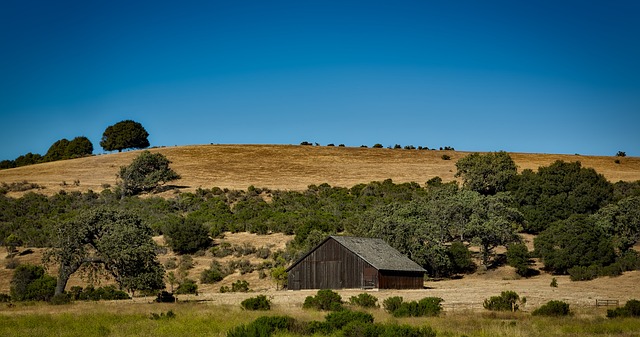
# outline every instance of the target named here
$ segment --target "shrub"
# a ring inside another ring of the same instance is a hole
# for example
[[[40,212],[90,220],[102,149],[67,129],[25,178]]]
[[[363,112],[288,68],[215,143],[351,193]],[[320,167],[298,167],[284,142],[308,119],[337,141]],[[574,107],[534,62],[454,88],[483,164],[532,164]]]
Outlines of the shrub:
[[[592,265],[588,267],[580,266],[575,266],[569,269],[568,268],[568,272],[572,281],[585,281],[594,279],[598,277],[600,266]]]
[[[84,290],[79,287],[73,287],[71,290],[72,297],[77,300],[91,300],[95,301],[102,300],[119,300],[130,299],[129,295],[122,291],[118,290],[112,285],[103,287],[95,288],[89,284]]]
[[[268,298],[264,295],[259,295],[256,297],[254,297],[243,300],[241,303],[242,308],[246,310],[270,310],[271,308],[271,303]]]
[[[52,297],[50,301],[51,304],[56,305],[62,305],[71,303],[72,298],[71,297],[69,294],[65,293],[60,293],[62,294],[57,294]]]
[[[172,303],[176,302],[176,298],[173,295],[173,294],[166,291],[161,291],[157,296],[155,301],[159,303]]]
[[[359,321],[352,321],[347,324],[343,327],[341,332],[343,337],[377,337],[383,335],[385,331],[384,325],[367,323]]]
[[[518,294],[513,291],[503,291],[500,296],[494,296],[484,300],[483,307],[486,309],[494,311],[516,311],[519,309],[519,305],[517,303],[520,299]]]
[[[634,299],[630,299],[632,300],[627,301],[624,307],[613,309],[609,309],[607,312],[607,318],[626,317],[640,317],[640,301]]]
[[[516,269],[516,273],[521,276],[525,277],[529,276],[529,252],[525,244],[521,243],[517,243],[508,245],[506,256],[507,254],[507,263]]]
[[[308,335],[320,334],[324,335],[328,335],[332,333],[333,332],[333,328],[330,324],[326,322],[315,321],[311,321],[303,325],[302,331],[303,329],[303,334]]]
[[[238,280],[232,284],[232,287],[230,288],[227,286],[223,286],[219,289],[221,293],[232,292],[248,292],[250,291],[248,282],[243,280]]]
[[[307,296],[304,302],[303,307],[305,309],[313,308],[318,310],[333,311],[337,311],[342,310],[342,300],[341,296],[337,293],[328,289],[324,289],[317,292],[316,296]]]
[[[419,301],[403,302],[402,297],[391,297],[383,302],[385,309],[395,317],[410,317],[437,316],[442,310],[441,303],[444,299],[435,297],[428,297],[424,298]]]
[[[350,322],[355,321],[366,323],[373,323],[374,319],[372,315],[368,313],[358,311],[344,310],[339,311],[335,311],[328,314],[325,317],[326,322],[335,329],[337,330],[341,329]]]
[[[558,287],[557,280],[555,277],[553,278],[552,279],[552,280],[550,284],[550,287]]]
[[[403,302],[403,298],[399,296],[395,296],[387,298],[383,302],[383,306],[386,311],[390,313],[392,313],[399,309]]]
[[[11,300],[11,296],[7,294],[3,293],[0,293],[0,303],[5,302],[10,302]]]
[[[447,255],[451,263],[452,271],[455,273],[464,273],[473,272],[475,269],[475,265],[471,258],[471,253],[467,246],[465,246],[461,241],[454,241],[447,249]],[[427,184],[431,182],[441,181],[440,177],[437,177],[430,180]]]
[[[241,325],[228,331],[227,333],[227,337],[245,337],[249,336],[264,337],[269,336],[278,331],[288,331],[295,325],[295,319],[288,316],[263,316],[246,325]]]
[[[441,156],[442,160],[449,160],[452,158],[448,155],[444,154]]]
[[[178,285],[178,287],[175,292],[177,294],[197,294],[198,287],[195,281],[187,278],[182,282]]]
[[[224,277],[228,275],[226,271],[218,261],[212,261],[210,268],[206,269],[201,273],[200,282],[204,284],[210,284],[221,281]]]
[[[552,300],[532,312],[532,315],[537,316],[565,316],[570,314],[569,304],[562,301]]]
[[[365,308],[369,308],[378,307],[377,303],[378,299],[375,296],[365,293],[358,294],[360,295],[350,297],[350,301],[349,299],[351,305],[356,305]]]
[[[48,301],[53,297],[56,285],[56,279],[44,273],[44,267],[31,265],[20,265],[15,269],[10,288],[11,298],[16,301],[22,301],[35,300]]]
[[[211,243],[211,240],[209,236],[209,230],[201,223],[189,218],[187,218],[180,221],[171,221],[166,224],[164,230],[165,238],[169,247],[175,252],[179,254],[188,254],[197,252],[199,250],[208,248]]]

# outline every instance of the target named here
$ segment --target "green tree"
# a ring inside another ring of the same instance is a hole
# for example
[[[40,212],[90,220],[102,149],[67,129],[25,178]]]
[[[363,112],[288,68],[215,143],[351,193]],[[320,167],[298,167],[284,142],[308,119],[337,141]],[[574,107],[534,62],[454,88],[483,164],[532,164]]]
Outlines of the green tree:
[[[520,240],[517,234],[522,228],[523,220],[522,214],[516,209],[509,206],[511,202],[510,197],[505,193],[500,193],[494,196],[486,196],[479,199],[474,206],[474,212],[467,226],[466,235],[475,244],[480,246],[482,255],[482,260],[484,265],[488,265],[493,255],[494,249],[499,246],[505,246]]]
[[[15,166],[18,167],[35,164],[42,162],[43,158],[40,154],[34,154],[30,152],[28,153],[20,156],[15,159]]]
[[[53,143],[48,150],[44,157],[44,161],[48,162],[60,160],[68,158],[67,155],[67,149],[69,145],[70,141],[64,138]]]
[[[288,273],[286,272],[286,268],[283,266],[278,266],[280,267],[276,267],[272,268],[270,273],[272,278],[275,280],[277,288],[281,288],[285,286],[287,283],[288,277]]]
[[[120,152],[124,149],[142,149],[150,146],[148,139],[149,134],[140,123],[130,120],[125,120],[108,127],[104,131],[100,145],[104,150],[109,151],[117,150]]]
[[[507,251],[507,263],[512,267],[516,268],[516,273],[521,276],[529,276],[530,255],[528,249],[525,244],[521,243],[515,243],[509,245]]]
[[[456,163],[457,171],[455,177],[463,177],[463,186],[484,195],[492,195],[506,190],[507,183],[517,174],[517,167],[508,153],[502,151],[498,152],[484,154],[474,153],[461,159]]]
[[[530,170],[525,170],[511,182],[508,188],[514,197],[515,203],[525,217],[526,223],[525,231],[532,233],[538,233],[542,231],[555,221],[566,219],[573,214],[593,214],[613,198],[613,186],[603,175],[599,174],[592,168],[583,168],[580,162],[568,163],[561,161],[557,161],[548,167],[540,167],[536,173]]]
[[[175,252],[179,254],[186,254],[195,253],[196,251],[208,248],[212,242],[209,236],[209,230],[200,223],[189,219],[185,219],[180,222],[168,222],[163,231],[169,247]]]
[[[144,151],[137,157],[133,161],[130,165],[121,167],[118,176],[119,180],[118,185],[121,189],[122,197],[129,195],[135,195],[144,192],[148,192],[153,190],[165,183],[173,180],[180,179],[179,175],[169,167],[170,161],[163,155],[159,153],[152,153],[148,151]]]
[[[609,234],[613,237],[615,248],[622,253],[629,251],[640,239],[640,197],[636,196],[623,199],[616,203],[608,205],[602,208],[594,215],[597,223]]]
[[[76,158],[91,155],[94,149],[92,143],[87,137],[81,136],[75,138],[69,142],[66,150],[66,154],[67,158]]]
[[[559,221],[553,224],[534,239],[535,251],[542,259],[546,269],[558,274],[566,274],[571,267],[605,266],[612,263],[616,259],[611,238],[603,229],[596,224],[594,218],[584,215],[574,215],[567,219]]]
[[[156,246],[151,237],[151,229],[132,213],[104,208],[86,210],[76,217],[58,224],[56,228],[53,247],[46,252],[45,261],[57,263],[59,267],[57,283],[55,293],[59,294],[63,292],[71,275],[81,269],[95,275],[102,272],[113,277],[120,286],[130,291],[160,289],[164,288],[163,276],[164,270],[156,258]]]

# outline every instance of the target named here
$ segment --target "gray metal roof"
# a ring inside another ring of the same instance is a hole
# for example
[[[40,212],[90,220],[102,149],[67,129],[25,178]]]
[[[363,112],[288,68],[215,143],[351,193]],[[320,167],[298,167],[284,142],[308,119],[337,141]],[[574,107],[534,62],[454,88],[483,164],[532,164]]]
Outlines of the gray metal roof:
[[[427,271],[416,263],[389,245],[384,240],[377,238],[351,237],[345,236],[330,236],[343,246],[354,253],[377,269],[382,270],[410,271],[423,272]]]

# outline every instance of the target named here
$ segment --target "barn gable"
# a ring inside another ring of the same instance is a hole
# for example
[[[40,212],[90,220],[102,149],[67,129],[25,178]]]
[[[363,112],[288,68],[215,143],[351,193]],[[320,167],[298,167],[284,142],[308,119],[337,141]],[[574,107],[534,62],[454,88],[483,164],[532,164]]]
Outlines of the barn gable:
[[[392,288],[396,289],[417,288],[422,288],[425,270],[390,246],[381,239],[371,238],[336,236],[330,236],[306,254],[287,269],[288,275],[288,287],[293,290],[304,289],[312,289],[369,288]]]

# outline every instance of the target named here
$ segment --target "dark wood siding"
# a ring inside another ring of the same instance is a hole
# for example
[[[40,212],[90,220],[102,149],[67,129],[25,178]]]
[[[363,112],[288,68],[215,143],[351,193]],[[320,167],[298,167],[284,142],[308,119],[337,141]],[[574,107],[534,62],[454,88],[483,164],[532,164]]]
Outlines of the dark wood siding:
[[[365,287],[365,278],[364,271],[368,269],[369,273],[367,282],[374,282],[370,287],[377,287],[377,273],[374,268],[362,259],[352,252],[345,248],[334,240],[330,239],[307,256],[289,271],[288,287],[293,290],[306,289],[330,289],[353,288],[361,288]]]
[[[422,289],[424,285],[423,274],[416,272],[385,271],[380,271],[379,282],[379,289]]]
[[[331,237],[322,244],[289,269],[288,274],[288,288],[292,290],[309,289],[371,288],[392,289],[423,289],[423,272],[395,271],[380,271]]]

